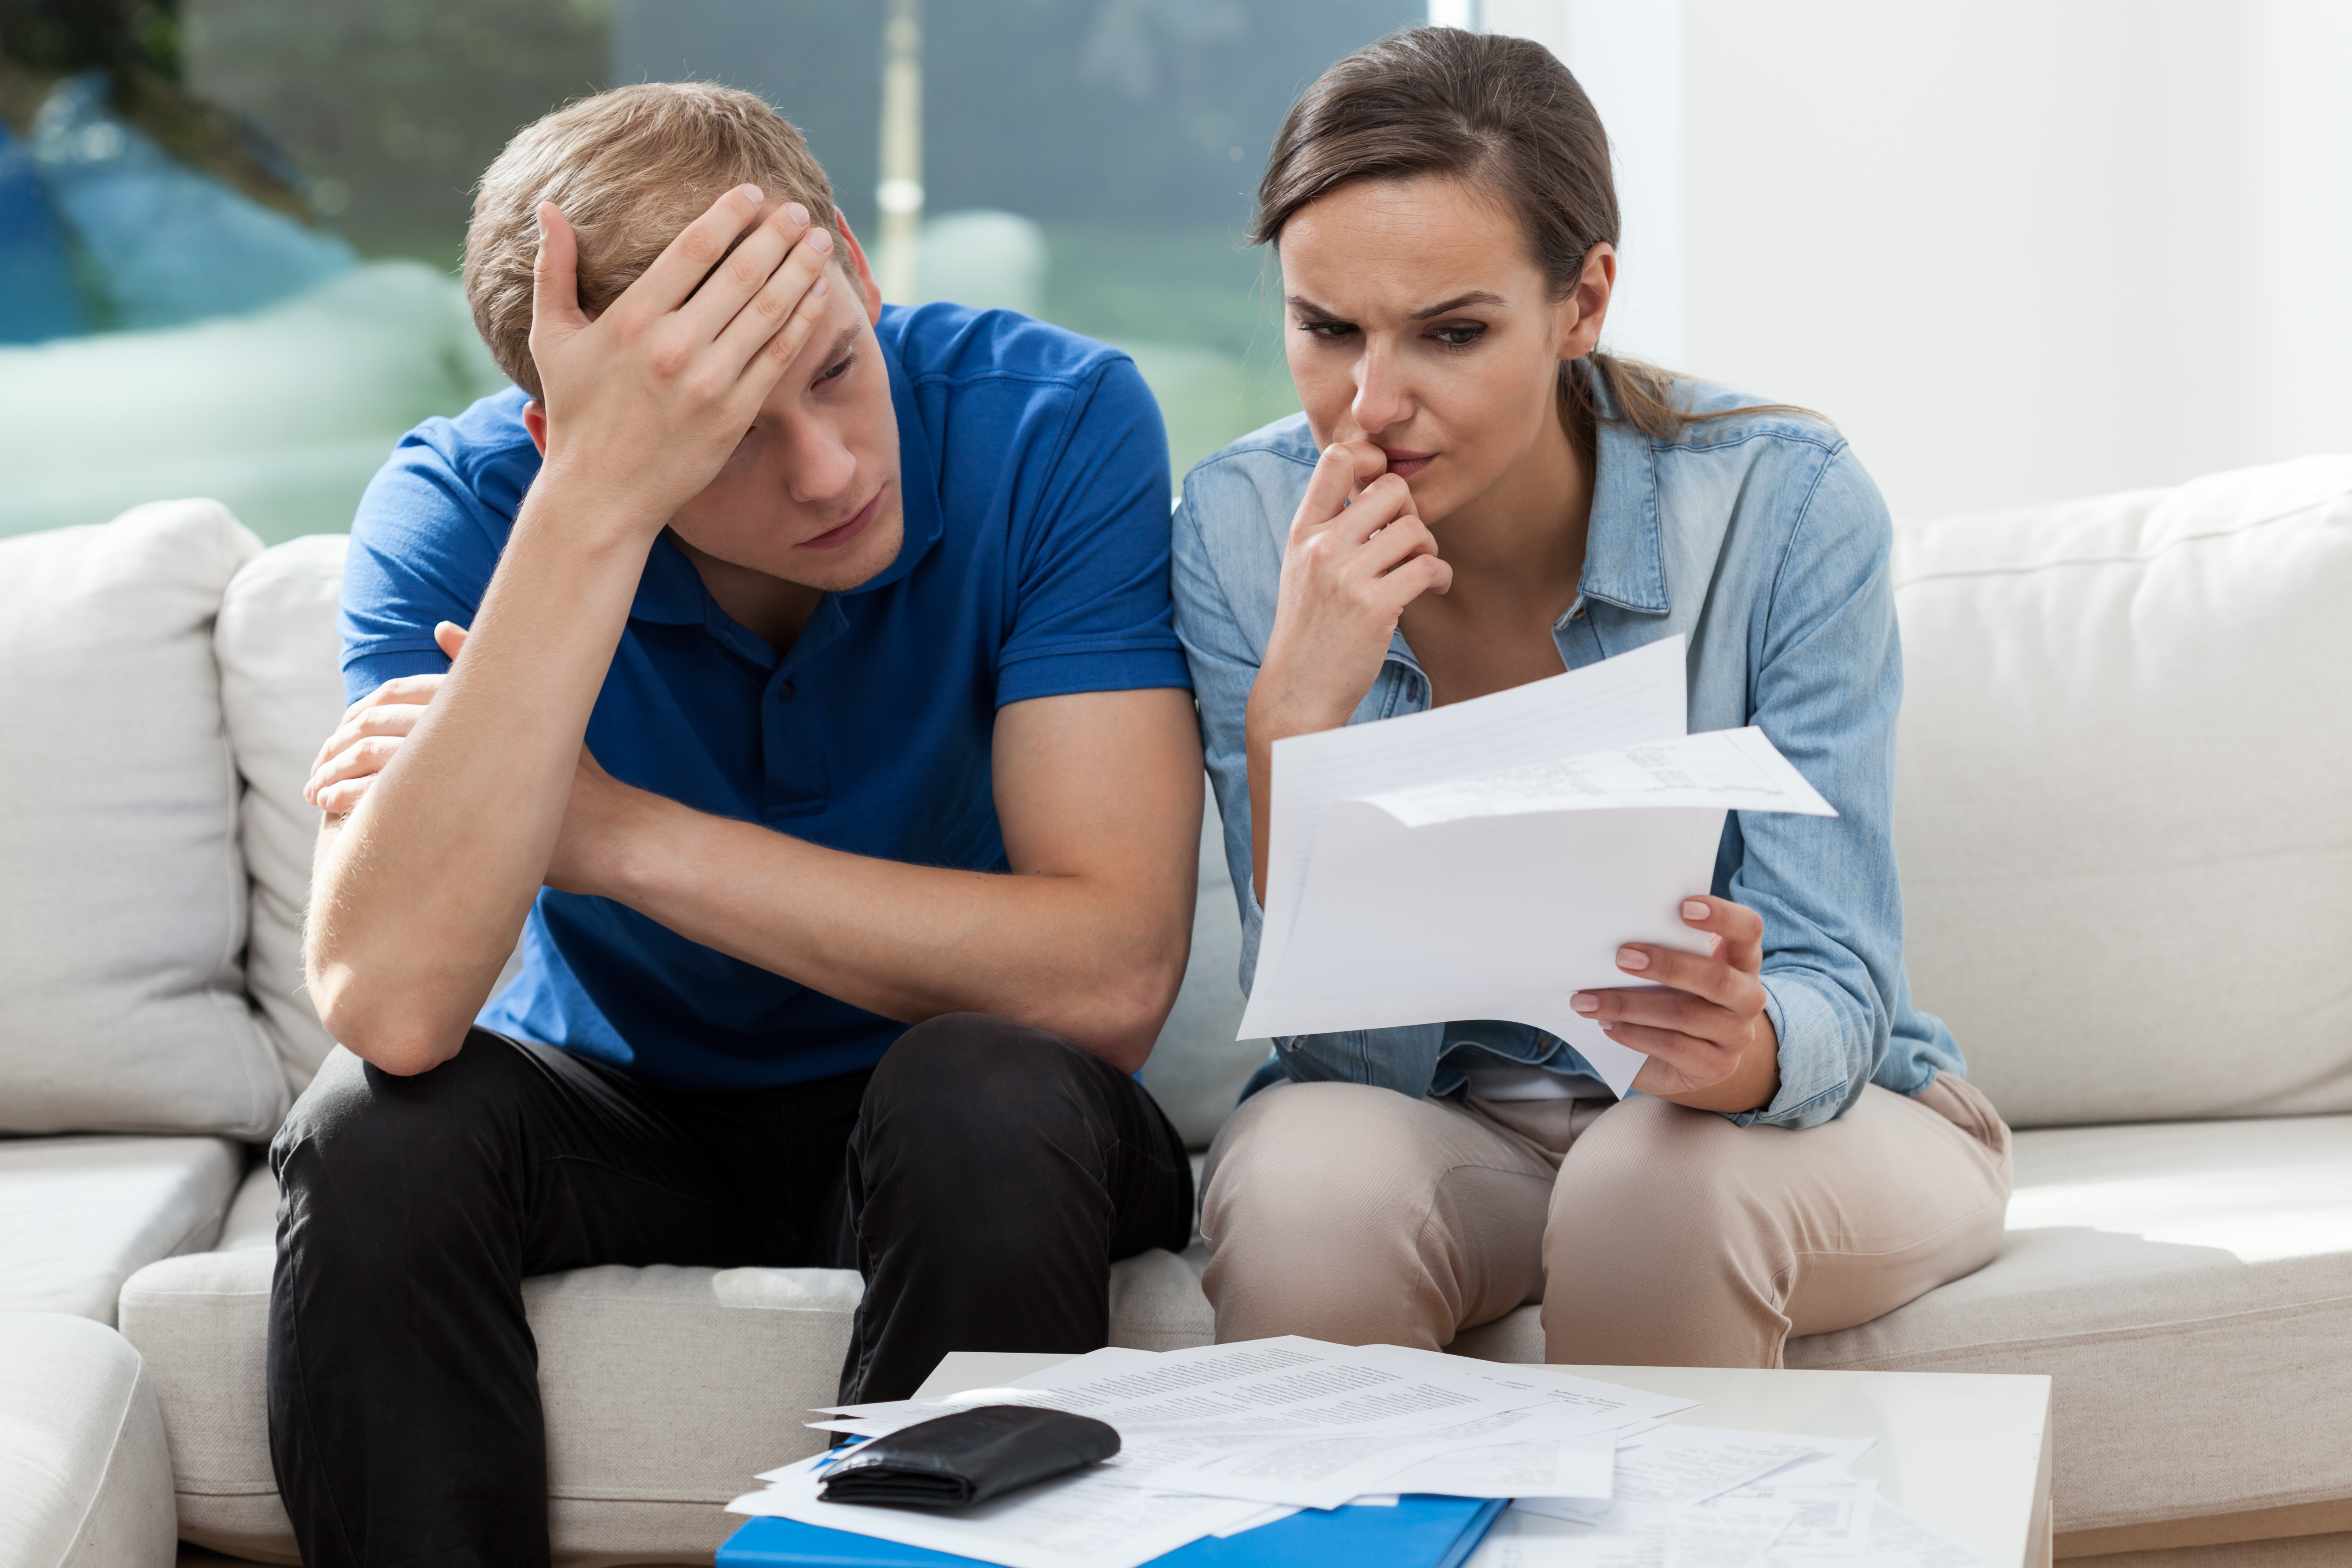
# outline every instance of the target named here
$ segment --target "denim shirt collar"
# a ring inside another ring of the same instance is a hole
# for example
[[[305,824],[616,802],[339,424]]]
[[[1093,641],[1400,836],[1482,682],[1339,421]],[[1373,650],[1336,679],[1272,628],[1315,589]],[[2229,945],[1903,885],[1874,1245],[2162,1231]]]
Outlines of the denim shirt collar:
[[[1593,374],[1588,365],[1578,368],[1596,406],[1596,473],[1580,590],[1582,596],[1641,614],[1664,616],[1670,611],[1664,564],[1654,448],[1648,436],[1619,418],[1620,408],[1606,378]]]

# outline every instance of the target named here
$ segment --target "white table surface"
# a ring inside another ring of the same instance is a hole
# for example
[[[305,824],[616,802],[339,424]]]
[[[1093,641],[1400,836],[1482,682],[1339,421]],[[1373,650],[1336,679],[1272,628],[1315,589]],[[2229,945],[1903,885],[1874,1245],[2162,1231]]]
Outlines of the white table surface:
[[[1700,1401],[1668,1419],[1674,1423],[1842,1437],[1871,1436],[1876,1443],[1852,1468],[1909,1512],[2000,1564],[2036,1568],[2049,1562],[2050,1380],[2047,1376],[1778,1370],[1569,1366],[1558,1370]],[[946,1358],[916,1393],[929,1398],[999,1384],[1071,1358],[1062,1354],[955,1352]],[[1584,1526],[1513,1512],[1496,1528],[1522,1533],[1584,1534]]]

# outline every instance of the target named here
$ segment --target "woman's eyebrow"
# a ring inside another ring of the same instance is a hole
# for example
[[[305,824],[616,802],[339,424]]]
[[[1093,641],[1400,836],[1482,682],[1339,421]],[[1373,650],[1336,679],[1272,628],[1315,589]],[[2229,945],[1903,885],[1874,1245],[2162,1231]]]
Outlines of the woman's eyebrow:
[[[1308,313],[1328,320],[1338,320],[1333,312],[1300,295],[1294,294],[1286,297],[1286,302],[1294,309],[1305,313]]]
[[[1486,290],[1474,290],[1413,313],[1409,320],[1423,321],[1449,313],[1466,307],[1479,305],[1499,305],[1505,302],[1500,296]]]

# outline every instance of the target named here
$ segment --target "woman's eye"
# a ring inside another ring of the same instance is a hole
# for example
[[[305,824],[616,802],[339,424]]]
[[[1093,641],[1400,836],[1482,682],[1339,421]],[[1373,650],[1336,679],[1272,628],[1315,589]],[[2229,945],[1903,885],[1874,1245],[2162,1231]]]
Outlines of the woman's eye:
[[[1300,322],[1300,330],[1309,335],[1329,341],[1335,341],[1353,333],[1355,329],[1352,323],[1317,321]]]
[[[1434,334],[1443,344],[1449,348],[1465,348],[1476,342],[1485,333],[1486,330],[1484,324],[1472,323],[1453,325],[1438,329]]]

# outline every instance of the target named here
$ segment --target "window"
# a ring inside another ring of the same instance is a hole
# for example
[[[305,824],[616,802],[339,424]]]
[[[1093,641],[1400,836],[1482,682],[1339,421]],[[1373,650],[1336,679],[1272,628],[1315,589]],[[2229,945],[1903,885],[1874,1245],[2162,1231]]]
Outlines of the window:
[[[1271,259],[1240,245],[1268,143],[1296,94],[1334,58],[1426,11],[1402,0],[0,0],[0,416],[17,423],[31,466],[0,498],[0,532],[90,521],[161,494],[215,493],[267,538],[345,528],[361,488],[401,430],[502,384],[473,335],[455,279],[473,181],[517,128],[566,100],[620,82],[697,76],[759,91],[804,131],[885,274],[886,296],[1017,308],[1128,349],[1163,405],[1175,470],[1296,405],[1284,368]],[[901,85],[888,118],[899,137],[885,168],[885,67],[896,41]]]

